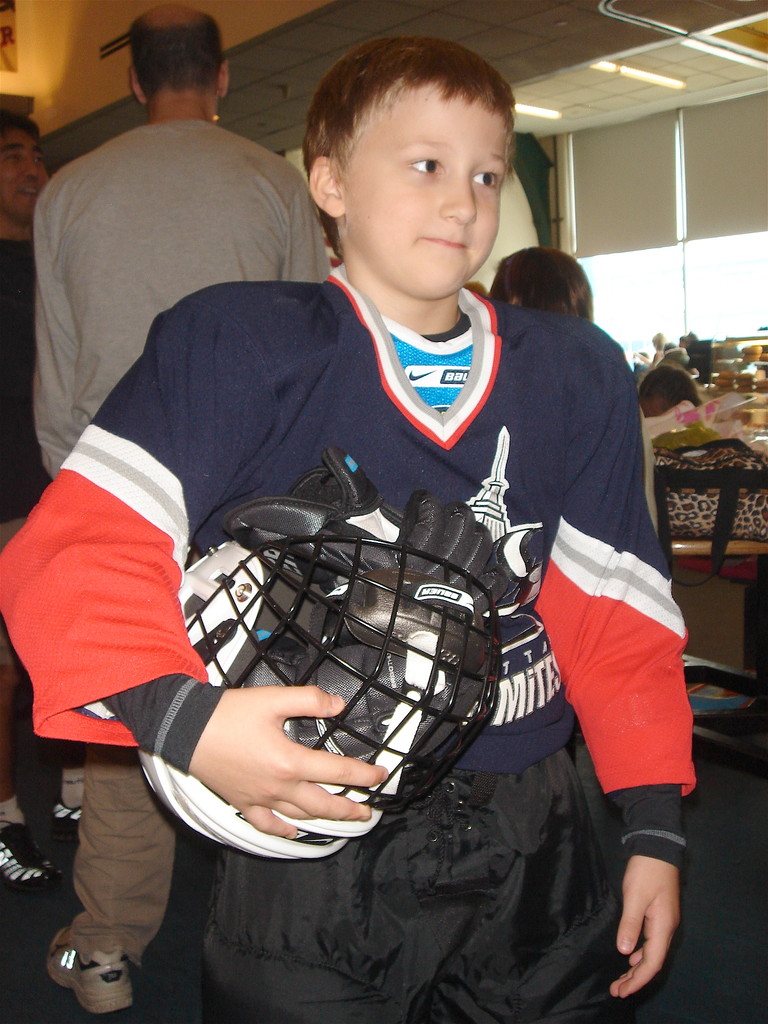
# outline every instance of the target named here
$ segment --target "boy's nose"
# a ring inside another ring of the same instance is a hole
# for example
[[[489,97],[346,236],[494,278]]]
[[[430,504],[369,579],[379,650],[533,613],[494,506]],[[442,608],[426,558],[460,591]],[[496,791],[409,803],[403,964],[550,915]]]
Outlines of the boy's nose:
[[[456,180],[446,186],[446,190],[443,201],[443,210],[444,216],[452,218],[462,223],[470,223],[475,219],[477,210],[474,190],[471,182],[466,182]]]

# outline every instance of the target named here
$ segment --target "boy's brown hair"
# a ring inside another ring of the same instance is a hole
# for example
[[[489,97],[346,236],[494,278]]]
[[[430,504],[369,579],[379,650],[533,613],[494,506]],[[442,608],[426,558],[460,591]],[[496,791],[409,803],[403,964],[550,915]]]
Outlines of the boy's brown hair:
[[[308,174],[317,158],[328,157],[343,171],[360,132],[372,114],[390,106],[407,91],[425,87],[436,87],[445,99],[459,98],[468,103],[478,103],[488,111],[499,114],[504,120],[507,143],[506,164],[511,168],[514,143],[514,99],[510,86],[497,71],[478,55],[456,43],[427,37],[405,36],[370,40],[351,49],[327,72],[317,87],[307,115],[307,126],[303,144],[304,163]],[[320,209],[320,217],[328,238],[336,253],[340,255],[338,232],[334,219]]]

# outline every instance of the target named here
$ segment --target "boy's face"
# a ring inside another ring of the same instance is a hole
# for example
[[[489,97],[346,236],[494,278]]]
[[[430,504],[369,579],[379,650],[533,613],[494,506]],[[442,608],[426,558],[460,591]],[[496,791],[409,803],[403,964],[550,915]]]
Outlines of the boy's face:
[[[502,117],[461,99],[444,100],[434,87],[406,92],[390,109],[374,114],[360,133],[346,167],[339,174],[325,157],[315,162],[310,179],[315,201],[337,220],[349,282],[372,299],[381,313],[421,333],[436,333],[451,329],[457,321],[457,292],[486,260],[497,233],[500,189],[505,173],[505,129]]]

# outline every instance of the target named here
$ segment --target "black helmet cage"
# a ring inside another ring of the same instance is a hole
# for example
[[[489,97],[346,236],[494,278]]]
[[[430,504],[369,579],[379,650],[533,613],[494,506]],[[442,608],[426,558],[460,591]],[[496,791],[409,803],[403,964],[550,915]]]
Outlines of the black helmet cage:
[[[493,712],[498,686],[499,644],[496,612],[491,593],[465,569],[403,545],[373,539],[318,535],[269,542],[241,561],[233,572],[221,578],[218,591],[195,609],[185,608],[189,633],[212,678],[229,687],[315,684],[344,697],[347,705],[339,715],[327,720],[291,719],[285,724],[288,735],[304,744],[387,765],[390,779],[373,789],[362,791],[364,801],[383,810],[397,810],[425,795],[465,751]],[[206,612],[220,593],[227,597],[224,618],[219,604],[214,623]],[[464,593],[463,606],[441,599],[441,591]],[[351,794],[351,787],[334,791]]]

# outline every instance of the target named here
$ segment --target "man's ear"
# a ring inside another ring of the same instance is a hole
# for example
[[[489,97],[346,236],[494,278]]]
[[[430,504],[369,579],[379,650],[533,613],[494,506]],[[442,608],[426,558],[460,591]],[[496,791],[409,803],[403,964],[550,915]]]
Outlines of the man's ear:
[[[139,83],[134,67],[132,65],[129,70],[129,82],[131,90],[134,96],[141,105],[146,105],[147,101],[146,96]]]
[[[230,79],[229,65],[227,60],[224,60],[221,65],[218,72],[216,94],[218,98],[224,98],[228,91]]]
[[[317,206],[330,216],[337,219],[345,213],[345,207],[342,188],[338,173],[329,157],[319,157],[314,161],[309,174],[309,186],[312,197]]]

